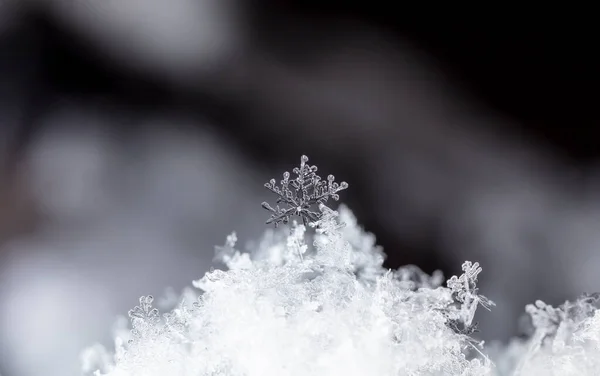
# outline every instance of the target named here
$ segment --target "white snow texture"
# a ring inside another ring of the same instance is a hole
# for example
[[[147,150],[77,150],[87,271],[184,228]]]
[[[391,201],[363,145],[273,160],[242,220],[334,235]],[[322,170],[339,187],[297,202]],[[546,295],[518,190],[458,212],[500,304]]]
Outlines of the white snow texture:
[[[130,311],[131,329],[123,328],[116,331],[114,353],[97,344],[82,353],[84,372],[89,375],[124,376],[180,375],[184,376],[366,376],[519,375],[526,376],[549,375],[600,375],[600,297],[596,294],[584,295],[575,302],[555,308],[538,301],[526,308],[532,323],[528,337],[513,340],[508,346],[495,345],[489,348],[471,336],[477,331],[473,319],[478,305],[489,309],[494,303],[479,294],[475,284],[481,269],[478,263],[464,262],[462,275],[450,278],[444,288],[441,273],[427,275],[412,264],[395,271],[383,269],[384,256],[373,235],[362,231],[350,210],[342,205],[336,212],[320,202],[318,220],[309,224],[315,231],[294,222],[288,227],[267,230],[261,240],[248,246],[247,253],[236,250],[236,233],[228,236],[225,245],[217,248],[216,259],[227,266],[227,270],[212,270],[192,285],[199,290],[187,289],[178,303],[162,316],[152,305],[152,296],[140,297],[140,304]]]

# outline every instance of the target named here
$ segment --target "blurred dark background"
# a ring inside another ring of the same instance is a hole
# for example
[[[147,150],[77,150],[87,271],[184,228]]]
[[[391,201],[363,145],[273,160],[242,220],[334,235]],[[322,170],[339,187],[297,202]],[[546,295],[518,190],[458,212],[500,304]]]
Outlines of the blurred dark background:
[[[526,16],[517,11],[497,12],[411,10],[388,2],[264,1],[249,2],[198,0],[107,2],[31,1],[0,2],[0,371],[2,375],[77,374],[77,349],[97,339],[108,343],[110,324],[116,314],[125,312],[143,294],[160,295],[164,287],[182,288],[211,267],[212,248],[234,229],[247,240],[259,237],[263,224],[263,181],[295,166],[303,153],[322,170],[350,183],[342,199],[385,249],[389,268],[415,263],[428,273],[439,268],[448,276],[459,272],[464,259],[482,262],[481,290],[499,305],[481,317],[483,338],[505,340],[516,333],[516,320],[526,303],[541,298],[554,305],[580,292],[599,290],[600,196],[598,192],[598,66],[596,24],[565,14]]]

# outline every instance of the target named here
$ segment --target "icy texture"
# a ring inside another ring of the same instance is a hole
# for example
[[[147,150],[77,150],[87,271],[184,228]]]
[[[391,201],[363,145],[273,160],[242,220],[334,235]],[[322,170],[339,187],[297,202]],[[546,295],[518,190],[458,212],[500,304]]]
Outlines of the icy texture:
[[[514,375],[535,376],[539,375],[556,376],[596,375],[600,374],[600,310],[600,294],[584,294],[574,302],[567,302],[556,308],[539,300],[527,306],[526,311],[531,319],[532,333],[527,341],[514,340],[506,350],[499,350],[497,375],[509,374]]]
[[[477,295],[472,283],[479,265],[465,263],[467,274],[450,280],[462,282],[461,287],[448,288],[439,286],[442,281],[439,274],[430,277],[412,265],[393,272],[382,268],[383,254],[375,245],[373,235],[362,232],[349,210],[342,206],[339,213],[320,205],[320,220],[313,224],[315,232],[295,223],[288,229],[268,230],[263,238],[246,253],[235,249],[236,235],[230,235],[223,247],[217,247],[217,257],[228,267],[228,271],[214,270],[192,284],[204,292],[196,296],[187,292],[188,298],[162,317],[153,306],[152,296],[141,297],[139,305],[130,311],[132,331],[121,333],[115,340],[116,352],[112,355],[99,345],[84,352],[84,369],[89,374],[118,376],[185,375],[303,376],[320,375],[489,375],[491,362],[480,353],[479,344],[454,326],[471,327],[473,305],[490,301]]]
[[[474,318],[478,305],[490,310],[494,303],[478,293],[476,283],[482,269],[478,263],[467,261],[462,264],[463,275],[450,277],[444,288],[441,273],[426,274],[413,264],[394,271],[383,269],[384,256],[373,235],[363,231],[350,211],[342,205],[338,212],[324,205],[327,197],[337,198],[336,192],[348,185],[334,185],[332,177],[325,187],[314,175],[316,168],[306,165],[304,156],[293,191],[287,189],[289,174],[285,174],[281,189],[271,182],[269,186],[291,209],[273,209],[272,224],[288,223],[292,215],[299,216],[309,227],[292,222],[289,228],[268,229],[261,240],[249,246],[246,253],[236,249],[237,234],[231,233],[223,246],[216,247],[216,261],[223,263],[228,270],[212,270],[192,285],[199,290],[186,290],[174,308],[161,315],[150,295],[141,297],[138,305],[130,311],[131,330],[121,326],[116,333],[114,354],[98,345],[83,351],[83,367],[86,374],[114,376],[373,376],[591,376],[600,374],[600,294],[588,294],[555,308],[540,301],[525,307],[530,321],[526,339],[514,339],[508,346],[496,345],[487,349],[472,336],[478,331]],[[319,213],[309,211],[313,204],[319,204]],[[172,305],[173,297],[163,301],[163,305]]]
[[[293,223],[290,229],[267,230],[262,239],[245,252],[235,249],[237,237],[234,233],[228,236],[224,245],[216,248],[216,259],[226,265],[228,270],[213,270],[192,284],[201,291],[186,290],[178,304],[161,316],[151,296],[140,297],[139,305],[130,311],[131,329],[122,328],[117,331],[114,354],[97,344],[82,353],[85,374],[118,376],[187,375],[199,376],[342,375],[412,376],[471,375],[554,376],[599,375],[600,364],[600,294],[588,294],[555,308],[540,301],[525,307],[531,322],[528,339],[513,340],[507,347],[493,346],[489,353],[495,364],[486,357],[483,345],[470,336],[477,330],[473,318],[478,304],[489,309],[494,303],[477,293],[476,282],[481,269],[478,263],[464,262],[462,275],[450,277],[445,288],[440,272],[429,276],[415,266],[407,266],[393,272],[382,267],[384,257],[372,234],[362,232],[350,210],[341,205],[339,213],[321,204],[319,220],[311,225],[317,229],[312,236],[304,226]]]

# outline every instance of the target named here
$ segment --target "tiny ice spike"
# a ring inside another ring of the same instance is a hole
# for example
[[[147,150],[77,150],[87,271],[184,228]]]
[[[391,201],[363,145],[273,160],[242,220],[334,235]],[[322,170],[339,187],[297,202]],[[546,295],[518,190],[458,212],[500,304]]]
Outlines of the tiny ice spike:
[[[316,174],[317,170],[317,166],[307,164],[308,160],[308,156],[302,155],[300,167],[293,168],[293,172],[297,177],[294,179],[290,180],[290,173],[286,171],[283,175],[283,180],[281,180],[281,187],[277,186],[274,178],[264,185],[268,189],[279,196],[276,203],[284,203],[287,207],[280,208],[278,204],[275,208],[266,202],[262,202],[262,207],[273,213],[266,223],[269,224],[273,223],[276,227],[281,223],[287,224],[292,216],[296,216],[301,217],[304,225],[317,221],[321,218],[322,214],[316,211],[311,210],[312,206],[325,203],[330,198],[336,201],[339,199],[338,192],[349,187],[346,182],[336,183],[334,175],[329,175],[326,181],[322,180],[320,176]]]

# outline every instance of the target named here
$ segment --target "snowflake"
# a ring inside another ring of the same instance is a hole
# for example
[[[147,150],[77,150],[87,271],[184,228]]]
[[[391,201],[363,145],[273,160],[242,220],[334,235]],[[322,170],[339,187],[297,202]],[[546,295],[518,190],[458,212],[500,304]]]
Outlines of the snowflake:
[[[573,332],[576,328],[588,319],[593,316],[600,306],[600,293],[594,293],[592,294],[584,294],[577,298],[574,302],[568,301],[558,307],[554,307],[538,299],[534,304],[528,304],[525,308],[531,319],[531,324],[534,330],[538,333],[540,341],[553,340],[565,340],[565,338],[555,338],[561,337],[560,328],[569,327],[569,332]]]
[[[297,176],[294,180],[290,180],[290,173],[286,171],[283,175],[283,180],[281,180],[281,187],[276,186],[276,180],[272,179],[264,186],[279,196],[276,203],[284,203],[287,207],[280,208],[278,204],[275,208],[266,202],[261,203],[263,207],[273,213],[266,223],[274,223],[276,227],[281,223],[287,224],[292,216],[296,216],[301,217],[305,226],[312,222],[316,222],[321,218],[322,214],[311,210],[313,205],[319,205],[325,203],[330,198],[336,201],[339,199],[338,192],[347,188],[348,184],[346,182],[336,183],[333,175],[328,176],[327,181],[323,181],[317,174],[317,166],[311,166],[307,164],[308,160],[308,156],[302,155],[300,167],[296,167],[293,171]]]
[[[134,320],[140,320],[144,321],[155,322],[160,319],[158,309],[151,307],[154,299],[150,294],[149,296],[142,296],[139,300],[140,304],[129,311],[129,316]]]
[[[139,297],[139,305],[130,310],[128,313],[132,323],[131,335],[136,339],[140,339],[146,335],[154,332],[149,328],[155,328],[155,326],[160,320],[160,314],[158,309],[151,306],[154,300],[152,295]],[[132,338],[128,341],[133,342]]]
[[[463,274],[459,277],[453,276],[447,281],[447,285],[456,301],[460,304],[460,312],[459,316],[460,320],[464,325],[464,328],[459,331],[469,333],[477,332],[476,323],[473,325],[473,320],[477,306],[482,305],[485,309],[490,310],[491,306],[496,305],[492,301],[483,296],[478,294],[478,290],[476,286],[478,275],[481,273],[482,269],[477,262],[473,263],[469,261],[465,261],[462,266]],[[449,323],[453,330],[457,328],[454,321],[450,319]]]

